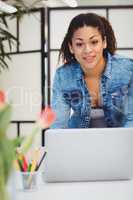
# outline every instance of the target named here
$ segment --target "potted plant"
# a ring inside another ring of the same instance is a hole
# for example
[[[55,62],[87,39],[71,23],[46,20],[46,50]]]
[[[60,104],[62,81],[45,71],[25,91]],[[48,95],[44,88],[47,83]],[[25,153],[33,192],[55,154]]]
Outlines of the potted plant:
[[[16,153],[15,152],[18,145],[19,143],[21,150],[21,151],[24,155],[29,148],[33,142],[34,138],[35,138],[36,134],[40,133],[40,130],[48,128],[53,122],[56,118],[55,114],[50,107],[45,107],[40,114],[32,130],[31,134],[30,134],[22,140],[20,139],[22,138],[17,138],[12,140],[7,137],[7,130],[10,123],[12,111],[12,105],[7,102],[6,101],[5,93],[2,91],[0,91],[0,199],[3,200],[7,200],[9,199],[8,194],[6,189],[7,183],[8,180],[11,172],[12,172],[13,162],[14,161],[16,157]]]
[[[9,19],[16,18],[21,19],[24,13],[25,12],[30,14],[30,10],[34,8],[39,1],[40,3],[40,0],[37,0],[33,2],[33,3],[28,6],[24,3],[26,2],[22,0],[4,0],[4,2],[8,2],[6,3],[12,2],[12,5],[17,8],[17,12],[10,14],[6,14],[8,13],[2,12],[0,15],[0,74],[4,69],[8,69],[8,67],[7,60],[10,59],[11,61],[11,58],[9,54],[10,52],[11,54],[13,45],[16,45],[18,41],[17,42],[17,38],[14,35],[10,33],[8,26],[7,20],[7,16],[11,18]],[[9,52],[6,52],[6,49],[5,44],[8,44],[9,50]]]

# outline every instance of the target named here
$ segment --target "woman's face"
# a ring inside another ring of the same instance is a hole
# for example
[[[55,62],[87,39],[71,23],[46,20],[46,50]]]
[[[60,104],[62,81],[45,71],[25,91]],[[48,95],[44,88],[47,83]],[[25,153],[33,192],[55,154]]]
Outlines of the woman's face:
[[[69,44],[69,48],[71,53],[74,54],[74,55],[76,59],[84,70],[85,71],[89,69],[92,69],[98,66],[103,60],[103,51],[105,47],[106,49],[106,40],[103,41],[102,37],[100,33],[97,28],[89,26],[85,26],[76,30],[73,35],[72,40],[72,44]]]

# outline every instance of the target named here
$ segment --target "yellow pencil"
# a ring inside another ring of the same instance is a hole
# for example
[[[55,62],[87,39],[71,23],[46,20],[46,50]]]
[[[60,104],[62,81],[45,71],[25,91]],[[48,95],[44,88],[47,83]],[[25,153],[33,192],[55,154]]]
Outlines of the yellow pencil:
[[[26,181],[28,181],[27,184],[28,182],[28,187],[30,187],[32,182],[32,177],[33,179],[34,175],[33,173],[35,172],[37,164],[36,160],[32,160],[31,167],[31,169],[29,173],[30,173],[29,176],[28,180]]]
[[[18,171],[20,170],[20,168],[17,160],[15,160],[13,164],[14,168]]]
[[[36,168],[37,163],[35,159],[33,159],[31,164],[31,168],[30,172],[34,172]]]

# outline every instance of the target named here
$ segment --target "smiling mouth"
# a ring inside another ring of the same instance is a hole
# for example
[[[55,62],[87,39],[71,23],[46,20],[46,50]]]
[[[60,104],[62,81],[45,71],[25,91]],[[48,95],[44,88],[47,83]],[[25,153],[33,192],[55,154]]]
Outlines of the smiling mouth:
[[[90,63],[94,61],[94,57],[85,57],[83,58],[86,62]]]

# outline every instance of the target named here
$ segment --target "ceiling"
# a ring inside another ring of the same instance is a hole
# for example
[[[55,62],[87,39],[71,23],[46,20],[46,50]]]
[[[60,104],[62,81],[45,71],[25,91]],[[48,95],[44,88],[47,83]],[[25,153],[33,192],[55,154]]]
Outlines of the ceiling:
[[[102,5],[100,6],[107,5],[133,5],[133,0],[77,0],[78,4],[78,6],[93,6],[100,5],[98,6]],[[52,7],[64,7],[68,6],[67,4],[62,1],[64,0],[23,0],[28,7],[29,7],[35,3],[36,5],[36,7],[47,7],[45,6]],[[13,4],[11,3],[15,0],[8,0],[8,3]]]

